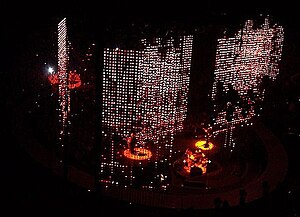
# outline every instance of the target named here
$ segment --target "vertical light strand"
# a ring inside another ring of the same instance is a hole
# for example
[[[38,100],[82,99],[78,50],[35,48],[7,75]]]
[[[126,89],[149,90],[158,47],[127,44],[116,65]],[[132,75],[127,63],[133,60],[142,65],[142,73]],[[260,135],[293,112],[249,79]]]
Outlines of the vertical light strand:
[[[67,36],[67,31],[66,18],[64,18],[59,22],[58,27],[58,76],[59,82],[58,86],[59,96],[59,121],[61,126],[60,131],[59,140],[62,141],[67,132],[66,132],[67,126],[69,122],[68,118],[70,110],[70,92],[68,82],[68,74],[67,70],[69,61],[68,53]],[[62,147],[64,143],[62,142]]]

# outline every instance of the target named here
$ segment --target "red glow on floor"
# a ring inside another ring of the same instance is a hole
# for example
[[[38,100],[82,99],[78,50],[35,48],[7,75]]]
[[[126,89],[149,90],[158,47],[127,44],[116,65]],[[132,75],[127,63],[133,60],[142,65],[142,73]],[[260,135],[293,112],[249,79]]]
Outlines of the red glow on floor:
[[[144,148],[134,148],[134,151],[136,152],[132,153],[131,154],[130,149],[125,149],[124,152],[124,156],[130,159],[135,160],[146,160],[151,158],[152,154],[153,153],[149,150]]]

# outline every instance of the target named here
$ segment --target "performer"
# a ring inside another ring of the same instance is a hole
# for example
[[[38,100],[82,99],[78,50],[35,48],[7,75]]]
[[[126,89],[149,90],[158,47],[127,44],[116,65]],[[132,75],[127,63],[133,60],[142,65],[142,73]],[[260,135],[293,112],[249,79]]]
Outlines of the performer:
[[[204,130],[206,134],[205,133],[206,143],[204,144],[204,148],[208,148],[209,146],[209,141],[212,135],[211,129],[213,128],[209,127],[207,128],[203,128],[203,130]]]
[[[129,137],[127,139],[127,144],[129,149],[131,153],[131,154],[135,154],[134,148],[135,148],[137,142],[136,137],[134,132],[131,132]]]

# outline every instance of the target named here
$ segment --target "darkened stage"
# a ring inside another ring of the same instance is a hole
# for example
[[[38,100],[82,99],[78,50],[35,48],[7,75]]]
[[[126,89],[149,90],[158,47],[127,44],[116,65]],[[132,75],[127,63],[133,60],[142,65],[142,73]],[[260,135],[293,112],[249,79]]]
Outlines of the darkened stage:
[[[28,211],[49,202],[45,209],[71,209],[83,211],[87,207],[100,211],[109,210],[114,214],[118,208],[125,212],[148,216],[175,216],[199,214],[205,216],[222,216],[230,207],[239,216],[256,214],[256,207],[264,207],[264,214],[278,213],[283,217],[299,214],[297,206],[299,199],[295,192],[299,192],[299,179],[297,169],[298,154],[294,149],[299,139],[299,103],[298,72],[292,72],[291,62],[298,63],[299,58],[288,58],[289,53],[295,53],[294,44],[300,44],[292,34],[285,19],[280,19],[268,14],[259,14],[253,17],[235,16],[225,13],[215,12],[212,19],[201,20],[195,16],[189,20],[157,22],[155,18],[136,21],[128,17],[118,24],[115,19],[108,20],[102,31],[98,30],[93,34],[95,19],[89,20],[63,13],[47,20],[47,25],[35,23],[24,38],[15,35],[12,26],[7,26],[12,38],[8,54],[13,54],[17,50],[16,60],[10,59],[8,65],[20,64],[7,71],[12,74],[3,76],[3,98],[8,101],[3,107],[7,124],[2,131],[5,139],[16,145],[9,150],[14,157],[3,156],[3,165],[10,164],[14,171],[2,170],[4,174],[12,174],[14,187],[8,197],[8,203],[14,203]],[[39,185],[41,176],[45,179],[44,185]],[[29,166],[36,165],[31,172]],[[17,160],[28,162],[23,164]]]

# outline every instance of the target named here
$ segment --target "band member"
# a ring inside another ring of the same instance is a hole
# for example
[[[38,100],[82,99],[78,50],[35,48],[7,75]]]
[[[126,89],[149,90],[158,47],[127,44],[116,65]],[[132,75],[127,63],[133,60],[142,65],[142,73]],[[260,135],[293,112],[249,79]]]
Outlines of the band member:
[[[136,145],[137,141],[136,137],[134,132],[131,132],[129,137],[127,139],[127,144],[129,149],[131,153],[132,154],[136,153],[135,152],[134,149]]]

